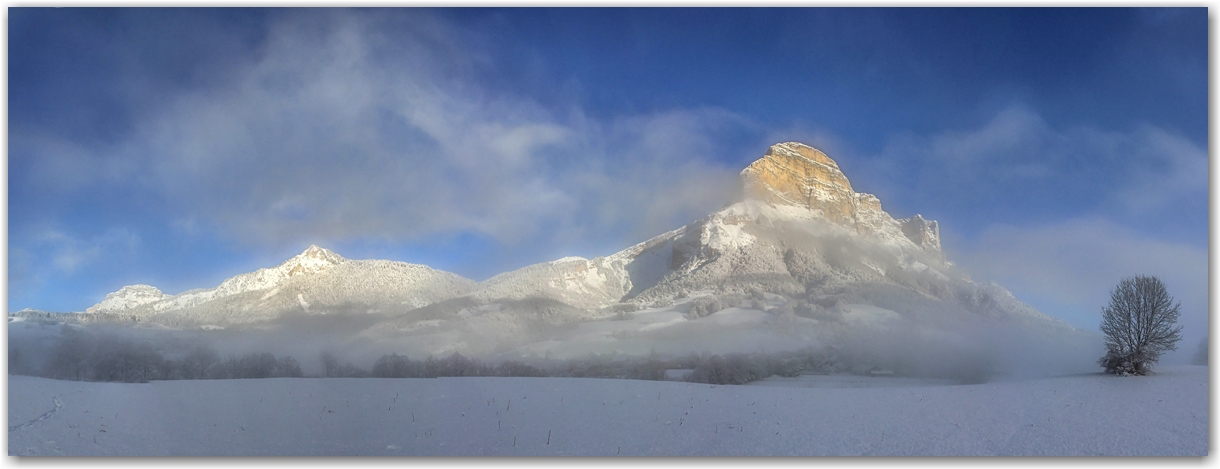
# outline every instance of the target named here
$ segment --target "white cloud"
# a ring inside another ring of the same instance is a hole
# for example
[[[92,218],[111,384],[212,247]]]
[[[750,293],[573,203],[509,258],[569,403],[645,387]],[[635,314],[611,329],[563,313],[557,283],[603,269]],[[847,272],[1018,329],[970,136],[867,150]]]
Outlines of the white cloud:
[[[115,251],[131,252],[140,244],[140,237],[128,229],[114,228],[92,237],[75,237],[58,230],[47,230],[36,234],[33,238],[37,247],[48,252],[52,265],[61,272],[69,275]]]
[[[751,125],[729,112],[711,109],[682,110],[595,120],[575,105],[558,114],[529,99],[481,87],[470,72],[482,63],[466,37],[478,32],[456,30],[427,14],[389,19],[361,13],[345,12],[323,15],[287,14],[270,30],[267,41],[229,86],[192,92],[139,119],[131,138],[109,149],[67,152],[45,145],[38,154],[68,155],[55,168],[41,164],[49,181],[78,181],[81,187],[102,185],[134,187],[166,202],[171,220],[191,220],[190,227],[218,228],[228,238],[256,244],[284,245],[307,239],[339,240],[358,238],[416,239],[471,230],[507,243],[550,236],[571,240],[592,236],[639,237],[639,233],[674,228],[720,205],[730,190],[735,170],[711,162],[722,153],[713,143],[723,125]],[[406,37],[389,38],[380,32],[391,27]],[[64,266],[75,264],[72,256],[64,256]]]
[[[1044,311],[1085,329],[1095,330],[1100,320],[1100,310],[1109,300],[1109,294],[1122,278],[1138,275],[1154,275],[1164,281],[1169,291],[1182,305],[1180,323],[1184,325],[1184,347],[1190,349],[1206,333],[1208,325],[1208,250],[1204,247],[1152,238],[1104,218],[1090,217],[1041,226],[994,225],[985,230],[978,240],[952,253],[961,265],[978,279],[997,281],[1026,301],[1036,298],[1058,309]]]
[[[1170,206],[1180,200],[1194,198],[1199,199],[1207,193],[1208,177],[1208,159],[1206,150],[1180,136],[1152,126],[1143,126],[1123,143],[1122,148],[1118,149],[1137,162],[1133,183],[1117,192],[1115,197],[1133,213],[1142,215]]]
[[[890,139],[883,153],[872,159],[885,162],[874,169],[887,172],[888,186],[904,189],[903,198],[921,201],[925,205],[951,207],[958,210],[991,210],[1025,206],[1069,211],[1077,216],[1101,210],[1116,216],[1155,216],[1161,211],[1174,210],[1207,196],[1207,150],[1181,135],[1147,124],[1124,132],[1077,125],[1064,129],[1055,128],[1028,106],[1014,105],[999,112],[993,119],[976,129],[944,132],[928,137],[906,133]]]

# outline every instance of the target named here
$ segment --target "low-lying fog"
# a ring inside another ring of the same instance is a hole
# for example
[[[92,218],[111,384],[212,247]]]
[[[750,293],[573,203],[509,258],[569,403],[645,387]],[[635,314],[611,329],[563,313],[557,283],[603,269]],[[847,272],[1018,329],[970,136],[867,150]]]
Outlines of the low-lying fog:
[[[388,318],[377,314],[289,315],[273,322],[221,329],[173,329],[155,324],[121,325],[108,324],[54,325],[22,320],[9,323],[10,372],[56,378],[110,381],[291,376],[589,376],[666,379],[666,370],[689,370],[669,373],[669,379],[741,384],[770,376],[845,375],[923,378],[976,384],[1002,376],[1047,376],[1098,371],[1096,361],[1104,351],[1099,334],[1068,330],[1049,330],[984,319],[927,323],[868,304],[842,305],[834,321],[779,313],[777,308],[728,307],[702,317],[690,313],[698,302],[688,298],[667,307],[636,311],[601,320],[560,325],[513,336],[531,338],[508,343],[490,327],[480,331],[468,321],[430,321],[413,334],[397,335],[368,329]],[[462,346],[482,340],[500,345]]]

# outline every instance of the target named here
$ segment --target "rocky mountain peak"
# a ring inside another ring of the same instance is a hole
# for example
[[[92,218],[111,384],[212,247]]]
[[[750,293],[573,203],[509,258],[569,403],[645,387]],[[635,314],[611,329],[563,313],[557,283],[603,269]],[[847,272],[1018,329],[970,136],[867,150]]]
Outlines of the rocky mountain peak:
[[[282,264],[280,268],[287,270],[286,275],[292,276],[303,273],[311,273],[323,270],[346,261],[346,259],[327,249],[314,245],[310,245],[305,251]]]
[[[871,194],[855,192],[850,183],[835,161],[818,149],[798,142],[786,142],[772,145],[765,154],[741,172],[744,196],[776,206],[793,206],[806,209],[823,219],[848,228],[860,234],[876,235],[885,238],[906,238],[919,247],[934,254],[940,254],[939,228],[935,221],[925,220],[920,215],[907,219],[896,220],[883,210],[879,199]]]
[[[795,142],[774,144],[763,157],[749,165],[741,174],[745,196],[776,205],[790,205],[803,207],[820,214],[830,221],[846,225],[855,225],[857,197],[848,180],[834,161],[822,152],[810,146]]]

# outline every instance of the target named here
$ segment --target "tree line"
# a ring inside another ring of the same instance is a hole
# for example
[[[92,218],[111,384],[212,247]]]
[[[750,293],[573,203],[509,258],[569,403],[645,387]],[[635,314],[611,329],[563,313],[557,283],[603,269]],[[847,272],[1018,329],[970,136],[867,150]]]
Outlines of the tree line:
[[[168,358],[166,352],[147,341],[134,340],[111,334],[92,334],[64,327],[63,335],[52,349],[48,358],[40,368],[23,362],[20,349],[9,347],[9,373],[25,374],[65,380],[123,382],[146,382],[154,380],[203,379],[229,379],[291,377],[304,377],[297,360],[290,356],[277,357],[269,352],[259,352],[223,357],[214,349],[203,345],[195,345],[179,358]]]
[[[320,377],[339,378],[531,377],[562,377],[664,380],[667,370],[682,370],[677,379],[708,384],[743,384],[773,375],[794,376],[802,373],[827,374],[850,372],[867,373],[867,364],[853,363],[832,348],[822,347],[780,353],[696,354],[664,358],[654,353],[641,357],[616,354],[567,359],[537,358],[490,362],[456,353],[441,357],[431,356],[416,360],[395,352],[383,355],[366,367],[343,361],[327,350],[317,356],[322,365]],[[9,349],[9,372],[65,380],[122,382],[145,382],[156,380],[276,378],[281,377],[307,377],[296,358],[261,352],[224,356],[214,348],[201,343],[161,342],[65,326],[45,359],[36,365],[12,342]]]
[[[925,348],[923,341],[886,352],[863,340],[849,340],[843,346],[819,345],[797,350],[767,353],[688,354],[680,356],[604,354],[565,359],[522,357],[486,360],[454,353],[444,356],[409,357],[398,353],[388,353],[360,365],[343,359],[326,350],[307,358],[322,366],[308,376],[340,378],[534,377],[568,377],[654,380],[675,379],[711,384],[744,384],[774,375],[789,377],[805,374],[868,374],[879,370],[893,375],[957,379],[967,382],[982,382],[995,370],[995,364],[982,359],[965,363],[949,362],[938,358],[918,360],[903,352]],[[266,351],[224,356],[206,342],[184,339],[142,337],[110,330],[65,326],[41,348],[22,351],[23,346],[33,347],[34,342],[24,341],[22,346],[9,342],[9,372],[69,380],[132,382],[187,379],[238,379],[306,376],[297,358],[289,355],[278,356]]]

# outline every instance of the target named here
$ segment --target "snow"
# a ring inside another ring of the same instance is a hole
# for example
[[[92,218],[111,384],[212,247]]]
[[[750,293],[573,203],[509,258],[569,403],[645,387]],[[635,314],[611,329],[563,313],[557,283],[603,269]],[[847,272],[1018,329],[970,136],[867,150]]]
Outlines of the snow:
[[[138,284],[122,287],[119,291],[108,294],[103,301],[87,309],[86,313],[91,313],[103,311],[119,311],[162,300],[170,297],[158,289],[149,285]]]
[[[1206,367],[1166,367],[1154,376],[1125,378],[1096,374],[960,385],[882,377],[772,379],[746,386],[717,386],[676,382],[560,378],[286,379],[152,382],[145,384],[87,383],[9,376],[9,455],[149,456],[312,455],[615,456],[842,455],[1099,455],[1204,456],[1208,450],[1208,388]]]
[[[730,307],[702,318],[694,319],[687,318],[688,304],[693,298],[709,295],[711,291],[697,291],[667,307],[645,309],[633,312],[628,319],[581,322],[558,334],[508,350],[507,356],[547,356],[559,359],[573,359],[595,355],[614,354],[642,356],[653,351],[676,356],[713,351],[719,353],[750,351],[771,352],[799,349],[820,344],[819,340],[809,333],[808,325],[817,322],[803,318],[792,318],[793,323],[783,323],[777,315],[750,308]],[[783,302],[782,297],[769,295],[770,302]]]
[[[844,304],[843,306],[847,310],[844,315],[844,319],[855,322],[859,324],[876,324],[891,320],[895,320],[900,319],[900,315],[894,311],[867,304]]]
[[[239,275],[225,280],[213,291],[216,297],[229,296],[246,292],[273,288],[280,284],[290,277],[300,274],[317,273],[331,268],[347,260],[326,249],[312,245],[300,254],[289,259],[277,267],[259,269],[254,272]]]
[[[415,308],[469,293],[477,282],[425,266],[385,260],[348,260],[326,249],[311,246],[305,251],[275,267],[237,275],[210,289],[195,289],[173,296],[165,295],[151,286],[129,286],[109,295],[107,301],[90,308],[91,312],[121,312],[135,316],[148,317],[163,314],[189,318],[194,322],[215,323],[230,325],[269,319],[287,311],[307,310],[323,314],[339,309],[357,309],[354,305],[365,306],[364,311],[379,310],[395,305],[403,305]],[[177,318],[169,318],[176,325]]]
[[[722,326],[742,326],[772,321],[774,316],[758,310],[754,309],[735,307],[730,307],[699,319]]]
[[[711,218],[701,234],[700,241],[702,245],[709,246],[715,249],[720,250],[745,247],[751,245],[756,241],[756,237],[745,232],[740,225],[727,223],[722,216],[716,216]]]
[[[276,287],[278,288],[273,288],[270,290],[260,298],[260,301],[264,301],[269,299],[280,292],[280,288]]]

